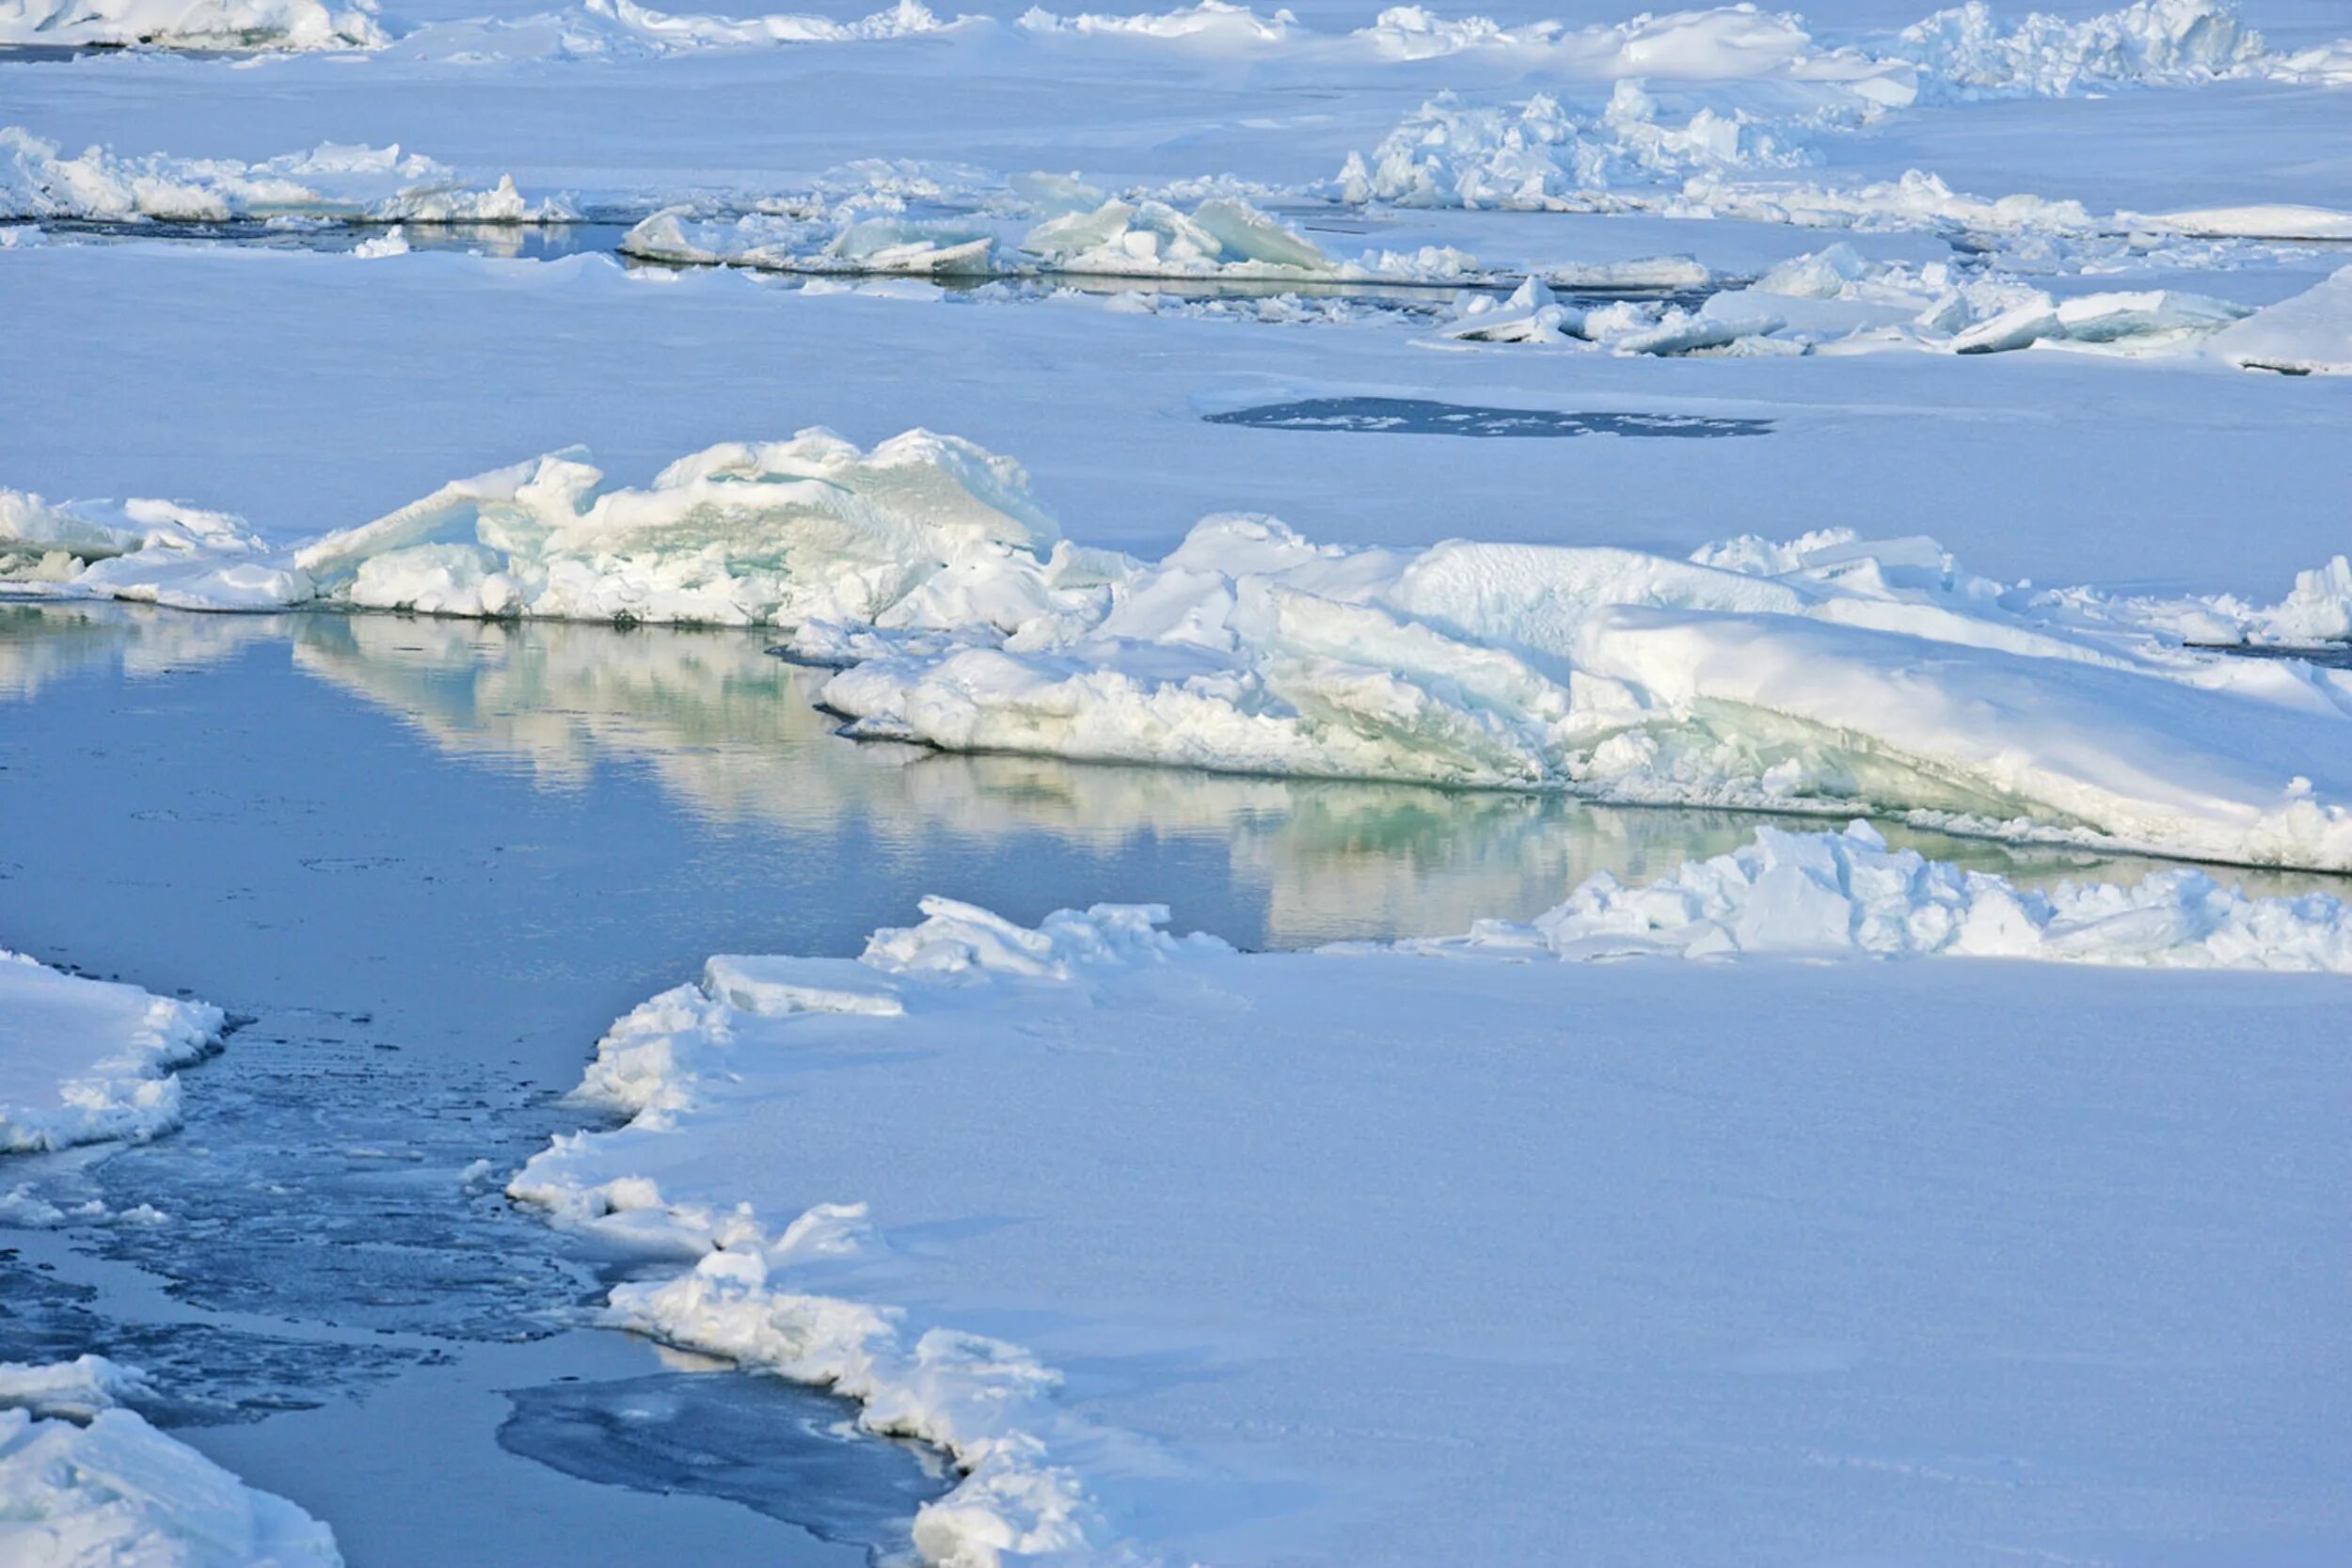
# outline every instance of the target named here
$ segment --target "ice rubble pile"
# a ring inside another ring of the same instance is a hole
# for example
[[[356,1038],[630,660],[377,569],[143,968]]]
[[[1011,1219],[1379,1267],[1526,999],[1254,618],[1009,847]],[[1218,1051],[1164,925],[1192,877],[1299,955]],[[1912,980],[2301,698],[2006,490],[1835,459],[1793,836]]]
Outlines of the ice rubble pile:
[[[373,0],[353,0],[347,8],[333,11],[320,0],[0,0],[0,45],[37,45],[78,47],[142,45],[197,51],[374,49],[389,42]]]
[[[2154,967],[2243,969],[2352,974],[2352,908],[2325,895],[2256,898],[2190,868],[2153,873],[2137,885],[2063,883],[2048,894],[2021,890],[2008,879],[1894,849],[1867,823],[1855,822],[1842,833],[1804,833],[1768,828],[1734,853],[1690,863],[1645,886],[1629,888],[1605,872],[1581,884],[1565,902],[1530,923],[1484,922],[1463,938],[1403,943],[1409,952],[1535,954],[1591,958],[1648,952],[1701,958],[1744,953],[1846,951],[1893,957],[1948,955]]]
[[[217,1043],[225,1020],[218,1007],[156,996],[134,987],[76,977],[40,965],[28,958],[0,949],[0,1153],[23,1153],[105,1140],[151,1138],[179,1123],[181,1088],[172,1068],[199,1059]]]
[[[1233,281],[1454,281],[1474,275],[1475,261],[1458,252],[1433,246],[1414,253],[1373,252],[1354,261],[1337,261],[1292,228],[1234,195],[1209,195],[1186,201],[1142,195],[1120,198],[1068,176],[1032,174],[999,182],[967,170],[911,180],[910,171],[894,166],[869,172],[869,184],[845,194],[769,200],[770,211],[706,217],[690,205],[666,209],[640,222],[621,242],[625,255],[676,264],[728,264],[795,273],[935,277],[1098,276]]]
[[[2036,11],[2005,31],[1987,0],[1967,0],[1966,4],[1938,12],[1901,31],[1896,54],[1919,65],[1926,96],[1955,99],[2067,95],[2076,90],[2129,84],[2194,82],[2240,73],[2266,57],[2260,36],[2243,26],[2226,0],[2138,0],[2119,9],[2075,22]]]
[[[652,1337],[853,1397],[867,1430],[925,1439],[947,1450],[962,1474],[954,1491],[918,1513],[914,1538],[925,1560],[945,1564],[1152,1560],[1136,1533],[1171,1515],[1155,1488],[1184,1482],[1185,1458],[1103,1427],[1059,1396],[1060,1378],[1030,1350],[871,1303],[916,1266],[874,1227],[864,1204],[818,1203],[778,1230],[744,1198],[770,1199],[790,1148],[830,1091],[811,1079],[804,1053],[861,1063],[912,1037],[990,1060],[989,1073],[1023,1070],[1014,1054],[1122,1016],[1260,1018],[1252,1051],[1281,1039],[1279,1063],[1295,1065],[1298,1040],[1278,1022],[1310,1008],[1317,984],[1363,984],[1311,956],[1243,956],[1214,937],[1168,935],[1164,906],[1104,906],[1056,912],[1029,928],[976,907],[932,896],[915,926],[875,932],[859,959],[716,956],[697,981],[659,995],[619,1019],[599,1043],[576,1098],[630,1117],[621,1129],[559,1137],[514,1179],[509,1195],[640,1257],[668,1254],[691,1261],[676,1275],[616,1287],[610,1299],[613,1319]],[[2066,886],[2047,895],[1888,847],[1862,824],[1836,834],[1763,830],[1752,845],[1635,890],[1597,875],[1533,924],[1484,923],[1462,938],[1336,948],[1356,963],[1405,964],[1438,956],[1522,974],[1528,958],[1590,961],[1636,953],[1705,959],[1742,953],[1981,957],[2090,964],[2352,973],[2352,911],[2328,897],[2249,899],[2189,870],[2158,873],[2137,886]],[[1328,1093],[1327,1070],[1311,1062],[1299,1069]]]
[[[1560,300],[1540,280],[1529,279],[1510,298],[1470,297],[1443,334],[1460,341],[1554,345],[1582,342],[1623,354],[1747,356],[1902,348],[1969,355],[2016,351],[2042,344],[2134,356],[2217,355],[2240,365],[2261,365],[2260,350],[2222,334],[2257,313],[2246,307],[2174,289],[2103,292],[2060,299],[2011,274],[1943,262],[1870,261],[1842,243],[1779,264],[1750,284],[1715,293],[1695,308],[1631,299],[1583,309]],[[2335,353],[2312,323],[2328,312],[2315,303],[2299,305],[2275,335],[2302,346],[2301,365],[2328,359]]]
[[[342,1562],[328,1528],[286,1499],[247,1487],[198,1451],[155,1430],[120,1402],[151,1392],[140,1372],[86,1354],[73,1363],[46,1366],[0,1363],[0,1560],[25,1564],[133,1563],[166,1568],[335,1568]]]
[[[333,219],[342,221],[508,224],[568,218],[572,214],[558,200],[526,201],[508,176],[490,188],[469,185],[444,166],[393,147],[327,145],[258,163],[165,156],[122,157],[98,147],[68,158],[58,147],[19,127],[0,128],[0,218],[202,222],[280,219]]]
[[[1638,82],[1619,81],[1606,107],[1594,119],[1579,120],[1547,94],[1512,107],[1468,107],[1449,94],[1428,102],[1399,124],[1369,156],[1351,152],[1333,188],[1340,200],[1359,203],[1375,200],[1407,206],[1587,211],[1605,204],[1596,198],[1616,187],[1656,185],[1666,180],[1739,168],[1791,166],[1804,161],[1805,152],[1744,115],[1700,108],[1678,126],[1661,121],[1657,102]]]
[[[1836,227],[1951,227],[2085,230],[2093,223],[2076,204],[2025,196],[1990,199],[1951,191],[1929,171],[1859,188],[1822,188],[1767,174],[1814,162],[1817,135],[1865,126],[1915,103],[2066,94],[2271,73],[2297,80],[2325,80],[2335,67],[2327,52],[2275,60],[2225,0],[2142,0],[2077,22],[2034,12],[2009,27],[1982,0],[1970,0],[1903,29],[1883,55],[1818,46],[1797,20],[1740,7],[1684,12],[1576,33],[1445,23],[1410,8],[1386,13],[1372,33],[1390,54],[1415,58],[1470,48],[1543,49],[1564,76],[1615,84],[1608,103],[1588,115],[1570,111],[1550,92],[1516,104],[1468,104],[1443,94],[1406,118],[1371,153],[1352,153],[1327,191],[1343,200],[1415,206],[1589,211],[1647,210]],[[1653,84],[1679,105],[1675,116],[1661,111]]]

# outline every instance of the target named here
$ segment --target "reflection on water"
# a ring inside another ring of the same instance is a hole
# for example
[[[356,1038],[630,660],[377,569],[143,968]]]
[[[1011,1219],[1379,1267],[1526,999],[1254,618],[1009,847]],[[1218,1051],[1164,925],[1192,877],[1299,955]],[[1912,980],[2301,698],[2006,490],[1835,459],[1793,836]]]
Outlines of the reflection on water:
[[[1209,422],[1271,429],[1366,434],[1438,435],[1482,438],[1571,437],[1591,435],[1673,438],[1718,438],[1769,434],[1773,425],[1770,420],[1646,413],[1578,412],[1464,405],[1422,399],[1363,396],[1314,398],[1227,411],[1204,416]]]
[[[1759,818],[1736,812],[1600,807],[1556,795],[1446,791],[1419,786],[1239,777],[1007,756],[961,756],[842,740],[810,699],[824,675],[769,657],[762,633],[358,615],[205,617],[94,606],[0,606],[0,696],[28,697],[79,664],[118,661],[133,676],[220,660],[257,641],[283,641],[297,671],[399,717],[447,755],[525,775],[541,789],[578,792],[612,768],[648,777],[676,804],[711,825],[832,835],[853,824],[886,846],[910,847],[937,833],[990,842],[1041,832],[1096,857],[1116,857],[1143,840],[1215,847],[1227,857],[1232,884],[1262,898],[1262,919],[1224,932],[1243,942],[1289,947],[1344,938],[1456,932],[1482,916],[1532,916],[1597,870],[1641,880],[1746,842]],[[2134,878],[2154,863],[2133,857],[2009,847],[1896,828],[1888,836],[1934,856],[2040,884],[2070,877]],[[2293,873],[2222,872],[2256,891],[2342,890],[2341,879]]]
[[[857,1406],[841,1397],[765,1375],[736,1375],[722,1362],[610,1382],[566,1381],[508,1391],[514,1411],[497,1433],[501,1448],[583,1480],[660,1493],[684,1492],[725,1498],[801,1528],[822,1540],[862,1547],[876,1559],[909,1553],[908,1523],[920,1506],[945,1494],[948,1482],[934,1454],[908,1443],[871,1438],[854,1429]]]

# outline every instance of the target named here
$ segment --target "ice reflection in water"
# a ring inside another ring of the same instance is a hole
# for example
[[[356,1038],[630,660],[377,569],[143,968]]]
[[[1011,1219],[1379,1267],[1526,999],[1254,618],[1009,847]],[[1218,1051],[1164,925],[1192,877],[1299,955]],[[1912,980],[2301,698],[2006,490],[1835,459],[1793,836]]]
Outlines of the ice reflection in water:
[[[694,1493],[724,1498],[797,1526],[824,1540],[862,1547],[878,1557],[905,1549],[907,1518],[949,1488],[946,1472],[933,1453],[914,1444],[866,1437],[853,1428],[858,1407],[846,1400],[766,1375],[731,1375],[718,1363],[613,1382],[560,1382],[508,1391],[514,1411],[497,1433],[501,1447],[580,1479],[648,1491]]]

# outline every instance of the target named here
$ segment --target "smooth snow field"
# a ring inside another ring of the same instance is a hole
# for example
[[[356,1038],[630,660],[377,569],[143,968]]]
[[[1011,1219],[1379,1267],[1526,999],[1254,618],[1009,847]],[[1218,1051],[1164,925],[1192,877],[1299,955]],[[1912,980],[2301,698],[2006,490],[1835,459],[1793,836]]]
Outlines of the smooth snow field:
[[[2352,8],[2340,0],[0,0],[0,1568],[568,1568],[663,1562],[947,1568],[2335,1568],[2352,1561]]]

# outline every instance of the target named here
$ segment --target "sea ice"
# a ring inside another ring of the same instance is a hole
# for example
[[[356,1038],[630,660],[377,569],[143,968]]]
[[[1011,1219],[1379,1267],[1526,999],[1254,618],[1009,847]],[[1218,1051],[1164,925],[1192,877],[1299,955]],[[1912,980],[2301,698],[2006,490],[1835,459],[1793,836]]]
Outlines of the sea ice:
[[[1985,1532],[2055,1550],[2158,1475],[2202,1499],[2133,1538],[2256,1539],[2285,1513],[2326,1534],[2334,1486],[2308,1443],[2325,1418],[2282,1391],[2324,1336],[2332,1273],[2290,1263],[2327,1228],[2327,1099],[2274,1089],[2344,1074],[2317,1034],[2249,1025],[2242,975],[2098,976],[2111,966],[2325,973],[2267,979],[2261,1008],[2342,1006],[2352,917],[2334,898],[2249,899],[2191,870],[2043,895],[1900,851],[1860,825],[1837,834],[1780,832],[1636,889],[1599,876],[1531,925],[1484,924],[1465,937],[1264,956],[1165,931],[1165,908],[1102,905],[1025,925],[943,897],[850,959],[723,956],[612,1025],[580,1092],[628,1124],[559,1138],[513,1180],[512,1196],[642,1256],[658,1245],[691,1261],[611,1293],[615,1323],[860,1400],[868,1430],[925,1438],[955,1459],[959,1484],[915,1520],[921,1555],[961,1568],[1086,1560],[1416,1563],[1546,1539],[1581,1560],[1723,1560],[1768,1543],[1775,1560],[1901,1549],[1957,1558]],[[2293,1429],[2246,1470],[2268,1482],[2234,1504],[2214,1435],[2221,1410],[2272,1409]],[[1912,1467],[1865,1460],[1963,1449],[1934,1465],[2039,1480],[1993,1489],[1955,1523]],[[1556,1512],[1557,1490],[1643,1493],[1642,1509]],[[1530,1445],[1529,1431],[1624,1433],[1644,1436]],[[2016,1344],[2084,1346],[2081,1357],[2016,1356]],[[2280,1277],[2249,1319],[2243,1278]],[[2160,1379],[2115,1379],[2117,1362],[2166,1366]],[[1691,963],[1668,982],[1628,956]]]
[[[558,200],[527,201],[507,176],[489,188],[469,185],[444,166],[399,149],[329,144],[254,164],[154,155],[130,159],[95,147],[70,158],[55,144],[14,126],[0,128],[0,217],[114,221],[159,220],[188,223],[304,217],[357,222],[512,224],[568,219],[571,211]]]
[[[22,1568],[117,1564],[140,1568],[336,1568],[343,1561],[327,1527],[283,1498],[249,1488],[201,1454],[156,1430],[136,1413],[116,1406],[117,1397],[145,1389],[137,1372],[87,1355],[61,1367],[0,1366],[0,1558]]]
[[[217,1043],[224,1022],[222,1011],[209,1005],[154,996],[133,986],[85,979],[49,969],[22,955],[0,951],[0,1153],[22,1153],[97,1141],[151,1138],[179,1123],[180,1084],[170,1069],[199,1059]]]

